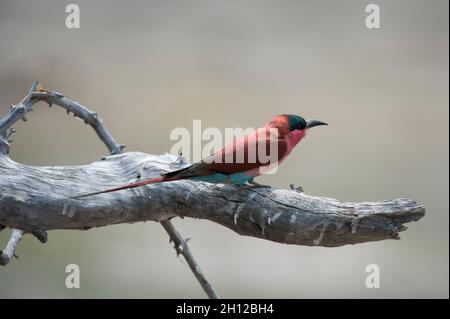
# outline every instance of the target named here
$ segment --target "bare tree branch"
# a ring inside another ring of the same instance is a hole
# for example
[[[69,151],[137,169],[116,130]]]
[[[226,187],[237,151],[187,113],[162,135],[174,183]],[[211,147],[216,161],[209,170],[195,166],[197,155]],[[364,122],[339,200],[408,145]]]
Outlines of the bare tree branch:
[[[289,244],[332,247],[393,238],[398,238],[398,233],[406,229],[403,224],[420,219],[424,214],[424,206],[409,199],[400,199],[363,203],[341,202],[331,198],[316,197],[290,190],[234,187],[236,186],[189,181],[178,181],[149,185],[134,189],[79,199],[67,199],[72,195],[77,195],[136,181],[138,175],[142,178],[150,178],[181,167],[175,156],[165,155],[152,155],[136,152],[131,152],[107,157],[100,161],[85,166],[38,167],[19,164],[4,156],[0,156],[0,176],[6,177],[1,181],[0,204],[0,224],[32,232],[37,229],[83,229],[121,223],[130,223],[149,220],[162,221],[178,216],[207,219],[225,226],[241,234]]]
[[[39,101],[46,101],[50,107],[55,104],[65,109],[69,115],[71,111],[75,116],[83,119],[85,123],[90,125],[107,147],[112,155],[122,153],[125,146],[118,144],[109,132],[104,124],[102,119],[94,112],[76,102],[67,99],[60,93],[47,90],[42,87],[38,88],[38,82],[34,82],[28,92],[27,96],[16,106],[12,106],[9,114],[0,120],[0,154],[9,154],[9,138],[15,131],[11,126],[20,119],[26,120],[25,114],[32,110],[33,104]],[[211,285],[201,271],[199,266],[183,237],[177,231],[169,219],[161,221],[161,224],[168,233],[172,241],[176,242],[176,247],[177,255],[182,254],[206,293],[211,298],[218,298],[217,294]],[[17,243],[23,235],[23,231],[17,229],[13,231],[10,241],[6,249],[0,253],[0,265],[6,265],[14,254]],[[45,243],[47,240],[47,232],[39,227],[31,229],[31,232],[40,242]],[[4,229],[5,225],[0,225],[0,231]],[[17,232],[22,232],[18,240]],[[3,198],[0,192],[0,200]],[[182,250],[178,249],[182,246]]]
[[[20,103],[12,107],[10,112],[2,119],[0,119],[0,134],[7,139],[8,130],[20,119],[26,119],[25,114],[31,110],[34,104],[40,101],[46,102],[51,106],[54,104],[64,108],[68,113],[73,113],[74,117],[78,117],[93,128],[101,140],[107,147],[111,154],[120,154],[125,146],[118,144],[109,132],[104,124],[102,119],[98,117],[97,113],[90,110],[86,107],[78,103],[65,98],[62,94],[54,91],[49,91],[38,86],[38,82],[34,82],[27,95]]]
[[[405,223],[418,220],[426,214],[424,206],[410,199],[398,199],[363,203],[342,202],[329,198],[311,196],[298,192],[294,186],[293,190],[250,188],[190,181],[178,181],[149,185],[134,189],[75,200],[67,197],[109,188],[147,178],[159,176],[163,173],[185,166],[173,155],[152,155],[136,152],[113,155],[88,165],[70,166],[35,167],[14,162],[8,155],[9,145],[5,138],[9,127],[21,117],[16,114],[21,107],[30,109],[29,103],[41,100],[62,106],[91,123],[97,123],[98,134],[112,152],[120,152],[121,148],[109,135],[97,115],[93,121],[91,113],[87,108],[79,109],[78,104],[67,99],[58,93],[41,90],[36,92],[32,90],[20,105],[13,108],[6,118],[0,121],[0,224],[38,235],[50,229],[84,229],[121,223],[131,223],[149,220],[160,221],[173,241],[178,252],[183,254],[208,295],[212,298],[216,295],[199,269],[187,247],[186,242],[175,230],[169,219],[176,216],[207,219],[225,226],[242,235],[251,236],[286,244],[333,247],[389,239],[399,239],[399,232],[406,230]]]
[[[174,245],[177,255],[183,254],[189,266],[204,290],[207,294],[209,298],[218,300],[219,296],[211,285],[206,279],[206,278],[202,273],[195,260],[193,255],[189,249],[187,245],[187,241],[180,235],[172,223],[168,222],[170,220],[166,220],[161,222],[161,223],[171,239],[174,243]]]
[[[19,229],[13,229],[13,231],[7,244],[7,245],[3,251],[0,251],[0,265],[6,265],[15,254],[16,248],[18,243],[22,238],[25,232]]]

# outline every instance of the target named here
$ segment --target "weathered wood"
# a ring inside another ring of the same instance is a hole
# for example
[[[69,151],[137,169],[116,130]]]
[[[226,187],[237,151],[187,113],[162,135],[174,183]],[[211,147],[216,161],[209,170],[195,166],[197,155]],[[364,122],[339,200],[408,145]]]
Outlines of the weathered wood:
[[[399,232],[407,228],[402,224],[420,219],[424,214],[424,206],[408,199],[400,199],[369,203],[340,202],[334,199],[310,196],[290,190],[237,187],[230,185],[218,185],[200,182],[180,181],[157,184],[119,192],[103,194],[77,200],[66,197],[100,190],[136,181],[138,176],[142,178],[156,177],[162,173],[182,167],[174,156],[166,155],[157,156],[134,152],[106,157],[100,161],[85,166],[39,167],[18,164],[5,155],[0,156],[0,224],[32,232],[38,229],[84,229],[121,223],[130,223],[149,220],[159,221],[178,216],[207,219],[223,225],[242,235],[254,236],[282,243],[315,246],[339,246],[399,237]]]
[[[11,106],[11,110],[7,115],[0,119],[0,155],[6,156],[9,152],[9,146],[8,139],[15,131],[11,126],[20,119],[26,120],[25,114],[32,110],[32,106],[39,101],[44,101],[50,106],[55,104],[65,109],[69,115],[72,112],[75,117],[79,117],[92,127],[100,139],[112,154],[121,154],[125,146],[117,143],[104,124],[102,119],[94,112],[88,108],[78,103],[66,98],[60,93],[54,91],[50,91],[38,86],[38,82],[34,82],[29,90],[27,95],[19,104]],[[182,254],[202,287],[209,298],[218,299],[218,295],[201,270],[192,253],[186,241],[176,230],[170,219],[165,219],[160,222],[176,246],[177,255]],[[25,231],[18,228],[13,228],[13,232],[7,245],[3,251],[0,251],[0,265],[6,265],[15,254],[15,250]],[[47,241],[47,231],[39,227],[29,231],[41,242],[44,243]],[[0,224],[0,231],[4,229],[4,225]]]

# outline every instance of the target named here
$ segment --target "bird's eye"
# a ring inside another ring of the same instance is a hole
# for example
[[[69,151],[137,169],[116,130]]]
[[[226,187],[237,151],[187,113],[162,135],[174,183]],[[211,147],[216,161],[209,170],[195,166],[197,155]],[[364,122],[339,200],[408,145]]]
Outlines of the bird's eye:
[[[298,126],[299,130],[302,130],[306,128],[306,121],[300,121],[299,125]]]

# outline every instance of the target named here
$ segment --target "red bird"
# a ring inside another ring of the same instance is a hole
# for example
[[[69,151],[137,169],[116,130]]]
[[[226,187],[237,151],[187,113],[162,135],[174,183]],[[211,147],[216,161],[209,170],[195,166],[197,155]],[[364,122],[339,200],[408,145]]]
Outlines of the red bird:
[[[228,183],[238,185],[252,184],[250,185],[261,186],[253,181],[255,177],[273,169],[282,162],[305,136],[308,129],[321,125],[327,125],[327,123],[316,120],[307,121],[300,116],[283,114],[274,118],[264,126],[258,129],[252,134],[248,135],[216,152],[207,158],[182,169],[167,173],[159,177],[93,193],[80,195],[72,198],[80,198],[105,193],[129,189],[150,184],[180,180],[184,179],[214,183]]]

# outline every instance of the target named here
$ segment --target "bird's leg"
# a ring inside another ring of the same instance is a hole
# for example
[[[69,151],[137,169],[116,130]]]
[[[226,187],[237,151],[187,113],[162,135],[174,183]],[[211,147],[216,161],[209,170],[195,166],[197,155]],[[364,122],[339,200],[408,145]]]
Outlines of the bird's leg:
[[[255,182],[253,179],[250,180],[246,183],[253,188],[271,188],[271,186],[270,185],[266,185]]]

